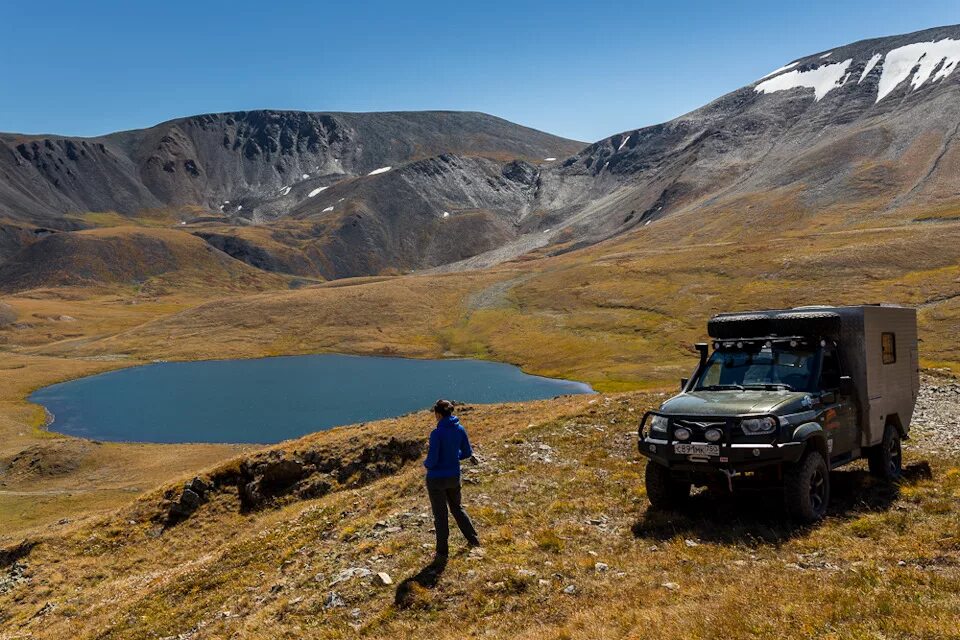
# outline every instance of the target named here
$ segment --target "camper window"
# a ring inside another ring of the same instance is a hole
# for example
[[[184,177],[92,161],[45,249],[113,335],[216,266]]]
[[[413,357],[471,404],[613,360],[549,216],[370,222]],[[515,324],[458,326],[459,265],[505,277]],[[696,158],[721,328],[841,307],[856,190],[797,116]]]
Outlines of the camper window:
[[[891,364],[896,362],[896,342],[894,333],[884,332],[881,337],[882,343],[882,360],[883,364]]]

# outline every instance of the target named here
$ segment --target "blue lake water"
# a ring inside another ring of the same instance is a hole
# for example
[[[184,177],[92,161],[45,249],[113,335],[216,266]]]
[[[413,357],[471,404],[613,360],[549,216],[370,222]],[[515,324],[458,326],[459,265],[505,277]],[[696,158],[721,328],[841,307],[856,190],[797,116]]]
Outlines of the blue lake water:
[[[527,375],[512,365],[464,359],[422,360],[325,354],[242,360],[160,363],[115,371],[45,387],[30,395],[30,401],[43,405],[54,417],[50,429],[66,434],[104,441],[272,443],[336,426],[392,417],[430,407],[437,398],[473,403],[492,403],[543,399],[566,394],[592,393],[590,387],[581,383]]]

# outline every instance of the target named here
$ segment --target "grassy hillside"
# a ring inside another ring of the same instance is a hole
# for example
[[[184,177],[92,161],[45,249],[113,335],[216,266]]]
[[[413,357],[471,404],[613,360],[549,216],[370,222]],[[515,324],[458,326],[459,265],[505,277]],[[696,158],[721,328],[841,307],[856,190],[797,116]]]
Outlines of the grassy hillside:
[[[282,278],[252,268],[230,257],[190,234],[170,229],[119,226],[83,231],[50,234],[29,245],[0,265],[0,282],[6,293],[50,286],[71,286],[138,285],[146,288],[183,290],[200,288],[213,291],[245,291],[280,287],[285,283]]]
[[[442,638],[757,638],[938,638],[955,637],[955,621],[960,614],[960,458],[930,454],[932,442],[918,441],[907,451],[908,479],[899,489],[874,482],[860,467],[834,473],[834,507],[825,523],[810,529],[784,524],[777,494],[749,494],[717,503],[699,495],[686,513],[670,514],[648,510],[642,486],[643,463],[637,461],[634,425],[639,412],[659,401],[659,396],[633,393],[460,410],[484,462],[465,475],[467,503],[485,544],[483,553],[467,553],[455,537],[449,564],[428,566],[432,536],[419,462],[396,453],[422,446],[430,418],[423,414],[314,435],[213,467],[199,476],[209,487],[207,501],[183,520],[168,519],[183,486],[175,480],[105,519],[55,526],[28,540],[5,570],[7,583],[21,582],[0,596],[0,620],[8,637],[63,638],[262,638],[419,637]],[[281,486],[264,502],[243,507],[244,475],[286,463],[310,461],[290,486]],[[388,573],[393,585],[377,585],[372,574]]]

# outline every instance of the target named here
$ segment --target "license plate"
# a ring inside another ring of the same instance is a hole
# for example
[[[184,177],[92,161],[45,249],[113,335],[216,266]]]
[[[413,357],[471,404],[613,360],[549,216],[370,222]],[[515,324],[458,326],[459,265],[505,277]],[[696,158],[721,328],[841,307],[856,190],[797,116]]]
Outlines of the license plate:
[[[677,454],[705,456],[719,456],[719,445],[695,444],[674,444],[674,452]]]

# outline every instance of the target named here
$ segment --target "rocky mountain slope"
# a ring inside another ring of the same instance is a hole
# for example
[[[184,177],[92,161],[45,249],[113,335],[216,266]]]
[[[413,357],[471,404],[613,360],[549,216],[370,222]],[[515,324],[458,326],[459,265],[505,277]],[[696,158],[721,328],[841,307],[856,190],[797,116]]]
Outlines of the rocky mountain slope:
[[[325,219],[329,204],[313,198],[332,185],[368,176],[386,176],[385,190],[393,180],[385,175],[393,168],[451,153],[482,166],[473,173],[478,183],[518,158],[538,163],[545,157],[564,156],[582,148],[582,144],[516,125],[485,114],[455,112],[377,113],[322,113],[256,111],[198,116],[176,120],[142,130],[123,132],[90,139],[0,134],[0,263],[47,231],[71,231],[89,226],[82,216],[88,212],[114,212],[134,220],[144,215],[165,216],[170,224],[197,222],[268,224],[296,209]],[[338,270],[326,272],[323,255],[299,270],[314,275],[337,276]],[[307,223],[298,236],[315,241],[331,224],[326,223],[315,229]],[[403,216],[387,207],[373,212],[382,219]],[[231,251],[239,243],[221,242],[220,247]],[[470,203],[469,194],[454,203],[464,206]],[[503,208],[511,203],[486,196]],[[401,266],[401,261],[387,261],[388,266]],[[490,246],[481,241],[477,251]]]
[[[170,121],[148,129],[122,132],[95,138],[0,134],[0,216],[56,223],[65,212],[107,211],[134,214],[145,209],[191,205],[248,219],[271,219],[287,211],[298,198],[285,198],[293,192],[303,199],[316,188],[347,177],[363,175],[377,169],[443,153],[535,159],[577,151],[582,144],[519,126],[485,114],[458,112],[362,113],[315,113],[284,111],[254,111],[203,115]]]
[[[0,141],[0,214],[26,222],[0,229],[0,259],[19,260],[11,255],[41,224],[62,230],[86,226],[83,220],[64,212],[109,210],[132,216],[160,209],[177,224],[235,258],[263,270],[325,278],[392,273],[429,268],[457,269],[495,264],[529,252],[565,252],[645,226],[663,217],[693,211],[693,226],[748,210],[761,217],[837,215],[851,222],[954,207],[960,198],[960,155],[954,143],[960,122],[960,25],[848,44],[792,61],[764,77],[668,123],[617,134],[586,147],[484,115],[463,113],[323,114],[256,112],[199,116],[91,140],[3,135]]]
[[[664,124],[621,133],[591,145],[543,176],[540,197],[544,210],[573,210],[564,220],[569,238],[590,242],[680,211],[698,210],[707,213],[762,204],[770,215],[783,214],[785,209],[811,215],[827,210],[841,210],[872,216],[902,208],[934,207],[960,199],[960,149],[955,144],[960,117],[960,73],[955,73],[960,57],[960,25],[897,36],[861,41],[794,60],[766,76],[695,111]]]

